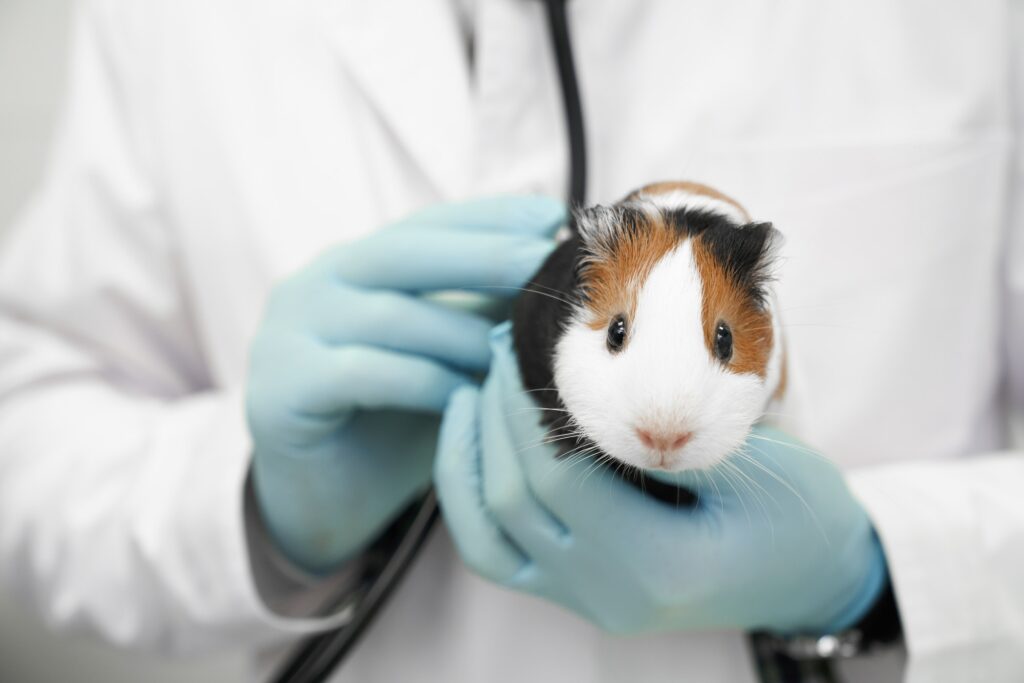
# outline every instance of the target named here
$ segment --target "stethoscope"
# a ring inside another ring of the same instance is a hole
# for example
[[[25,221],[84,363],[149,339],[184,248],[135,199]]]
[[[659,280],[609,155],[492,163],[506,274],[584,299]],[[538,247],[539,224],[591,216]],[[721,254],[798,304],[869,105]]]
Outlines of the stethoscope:
[[[361,576],[355,588],[349,588],[329,607],[338,612],[348,611],[350,617],[341,627],[305,638],[270,678],[271,683],[318,683],[324,680],[345,660],[373,620],[397,588],[418,554],[436,523],[440,513],[435,491],[431,488],[422,498],[408,507],[361,559]],[[587,165],[583,113],[569,33],[566,6],[568,0],[542,0],[545,8],[549,35],[553,47],[561,90],[569,148],[569,198],[572,206],[582,206],[585,200]],[[777,681],[781,683],[830,683],[836,680],[830,668],[822,664],[812,667],[800,666],[780,658],[763,646],[764,639],[755,634],[751,639],[756,668],[762,681]]]
[[[411,505],[372,547],[364,554],[361,580],[356,588],[346,590],[333,607],[339,611],[348,611],[351,617],[341,626],[333,630],[310,636],[300,643],[270,679],[274,683],[318,683],[325,680],[349,654],[397,587],[415,559],[439,517],[439,509],[435,492],[431,488],[421,500]],[[553,46],[562,93],[569,145],[569,195],[572,206],[582,205],[585,197],[586,177],[586,153],[582,109],[569,34],[566,7],[567,0],[542,0],[545,7],[550,39]]]

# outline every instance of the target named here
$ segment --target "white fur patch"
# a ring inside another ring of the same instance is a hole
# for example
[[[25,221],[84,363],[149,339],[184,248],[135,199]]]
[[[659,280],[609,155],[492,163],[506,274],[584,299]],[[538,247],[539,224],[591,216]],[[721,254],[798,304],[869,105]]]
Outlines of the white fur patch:
[[[657,263],[641,288],[634,320],[628,321],[627,345],[618,353],[609,352],[606,342],[607,330],[588,328],[586,314],[574,317],[556,347],[555,378],[561,398],[585,434],[612,458],[642,468],[674,471],[709,468],[720,462],[743,443],[752,424],[761,416],[770,395],[765,382],[756,375],[729,372],[710,354],[705,344],[701,317],[702,286],[689,242],[685,241]],[[643,446],[637,428],[663,433],[693,433],[687,444],[666,454]]]

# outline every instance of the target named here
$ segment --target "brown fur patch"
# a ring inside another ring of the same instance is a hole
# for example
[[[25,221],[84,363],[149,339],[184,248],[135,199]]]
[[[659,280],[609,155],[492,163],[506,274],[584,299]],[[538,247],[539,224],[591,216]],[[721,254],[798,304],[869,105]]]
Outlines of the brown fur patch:
[[[615,240],[612,253],[595,255],[587,264],[583,272],[583,282],[587,293],[588,307],[593,315],[588,324],[593,329],[601,329],[607,326],[616,315],[623,314],[627,317],[628,325],[634,319],[639,293],[649,273],[660,260],[686,238],[659,216],[639,215],[637,220],[645,222],[635,230],[625,231]]]
[[[693,255],[703,286],[702,320],[705,344],[709,352],[714,356],[714,341],[717,324],[720,320],[729,325],[733,336],[733,353],[728,366],[731,371],[738,373],[753,373],[764,379],[773,343],[773,330],[770,314],[759,306],[730,278],[720,262],[714,256],[699,234],[692,242]]]
[[[666,194],[676,191],[680,191],[695,195],[704,196],[722,201],[736,208],[746,221],[751,221],[750,216],[742,206],[734,199],[709,186],[700,183],[689,181],[664,181],[649,184],[633,192],[625,198],[628,200],[637,199],[642,195],[653,195]]]

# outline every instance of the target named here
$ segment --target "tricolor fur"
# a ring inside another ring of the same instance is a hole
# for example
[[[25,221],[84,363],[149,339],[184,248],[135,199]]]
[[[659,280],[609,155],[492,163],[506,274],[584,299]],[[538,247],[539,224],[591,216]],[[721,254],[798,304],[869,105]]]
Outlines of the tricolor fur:
[[[752,223],[740,204],[713,189],[694,183],[660,183],[637,190],[615,206],[587,208],[575,214],[577,230],[542,267],[517,306],[514,336],[525,386],[536,398],[552,431],[578,434],[562,444],[568,448],[592,445],[618,461],[644,469],[680,470],[712,467],[741,445],[749,430],[783,386],[784,367],[781,335],[770,275],[778,234],[768,223]],[[729,332],[731,354],[723,360],[716,353],[716,337],[723,328]],[[612,350],[608,336],[612,323],[627,331],[623,342]]]

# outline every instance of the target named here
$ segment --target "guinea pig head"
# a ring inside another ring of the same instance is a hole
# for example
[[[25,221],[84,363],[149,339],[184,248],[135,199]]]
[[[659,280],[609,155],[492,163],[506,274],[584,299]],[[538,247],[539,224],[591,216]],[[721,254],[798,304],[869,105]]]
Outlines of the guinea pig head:
[[[666,208],[641,199],[627,200],[618,205],[580,210],[575,217],[583,247],[579,264],[580,300],[556,346],[554,373],[560,396],[578,430],[610,457],[638,468],[674,471],[712,467],[742,445],[751,426],[760,418],[781,381],[781,342],[771,290],[771,270],[778,234],[769,223],[739,223],[734,216],[698,208]]]

